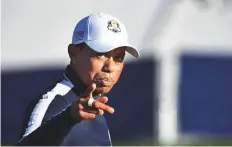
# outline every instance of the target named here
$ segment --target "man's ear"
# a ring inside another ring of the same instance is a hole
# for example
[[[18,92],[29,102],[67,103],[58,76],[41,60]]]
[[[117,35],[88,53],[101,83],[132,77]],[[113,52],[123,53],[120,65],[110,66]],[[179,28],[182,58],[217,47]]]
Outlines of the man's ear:
[[[76,55],[81,51],[79,50],[81,50],[79,46],[74,44],[69,44],[68,49],[69,56],[71,60],[74,60]]]

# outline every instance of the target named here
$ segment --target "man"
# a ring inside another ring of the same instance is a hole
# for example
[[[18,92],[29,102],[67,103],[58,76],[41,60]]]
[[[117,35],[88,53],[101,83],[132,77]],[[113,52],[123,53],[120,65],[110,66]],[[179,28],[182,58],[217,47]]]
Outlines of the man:
[[[31,103],[27,110],[22,136],[18,142],[18,145],[69,145],[77,146],[88,145],[111,145],[111,141],[107,125],[103,115],[104,111],[112,114],[114,113],[114,109],[106,104],[108,98],[103,95],[107,94],[118,80],[123,69],[125,53],[126,51],[136,57],[139,57],[139,52],[133,47],[128,44],[127,39],[127,32],[125,26],[116,18],[110,15],[100,12],[99,13],[95,13],[84,18],[77,24],[73,33],[72,43],[68,46],[68,51],[70,59],[70,65],[68,65],[64,74],[64,78],[53,87],[51,91],[49,91],[39,99]]]

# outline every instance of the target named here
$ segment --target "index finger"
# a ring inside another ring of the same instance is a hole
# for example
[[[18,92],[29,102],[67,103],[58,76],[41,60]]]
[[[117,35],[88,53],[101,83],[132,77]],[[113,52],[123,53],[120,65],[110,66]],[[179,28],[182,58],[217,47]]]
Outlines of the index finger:
[[[94,92],[96,88],[96,84],[94,83],[90,85],[81,96],[84,97],[88,97],[88,98],[92,97],[92,93]]]
[[[114,113],[114,109],[111,107],[105,104],[95,100],[93,103],[92,107],[99,109],[101,109],[108,112],[112,114]]]

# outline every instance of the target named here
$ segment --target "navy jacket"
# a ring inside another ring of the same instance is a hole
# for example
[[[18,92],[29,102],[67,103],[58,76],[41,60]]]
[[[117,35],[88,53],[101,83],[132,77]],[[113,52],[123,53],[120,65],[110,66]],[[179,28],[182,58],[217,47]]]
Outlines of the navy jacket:
[[[97,115],[95,119],[91,120],[86,120],[79,122],[77,122],[71,118],[70,113],[70,106],[73,102],[77,101],[79,95],[85,91],[86,87],[83,83],[75,74],[72,68],[68,66],[64,74],[64,78],[56,84],[53,88],[38,99],[37,99],[30,104],[26,111],[26,114],[24,119],[23,128],[20,138],[17,145],[29,146],[46,146],[50,145],[55,146],[59,145],[66,146],[90,146],[94,145],[99,146],[111,146],[111,141],[109,131],[104,116],[99,116]]]

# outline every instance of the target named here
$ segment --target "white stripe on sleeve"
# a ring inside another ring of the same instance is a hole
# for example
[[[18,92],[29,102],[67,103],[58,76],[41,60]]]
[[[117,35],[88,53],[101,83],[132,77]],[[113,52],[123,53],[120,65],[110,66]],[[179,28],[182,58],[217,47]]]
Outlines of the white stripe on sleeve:
[[[56,84],[56,85],[53,89],[42,96],[42,100],[41,98],[33,110],[33,112],[31,114],[30,119],[28,123],[28,128],[27,126],[24,136],[23,134],[23,138],[25,137],[38,128],[41,124],[45,114],[50,104],[54,99],[56,95],[61,95],[63,96],[69,92],[73,86],[73,85],[66,80],[64,80],[61,82]]]

